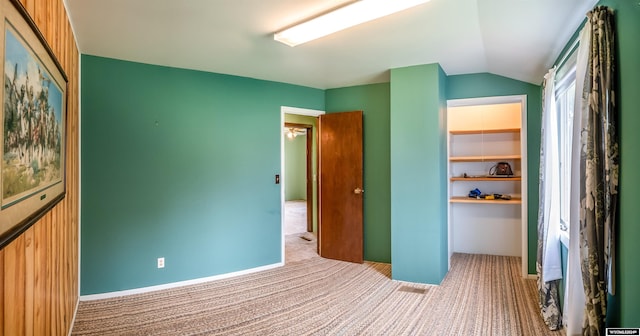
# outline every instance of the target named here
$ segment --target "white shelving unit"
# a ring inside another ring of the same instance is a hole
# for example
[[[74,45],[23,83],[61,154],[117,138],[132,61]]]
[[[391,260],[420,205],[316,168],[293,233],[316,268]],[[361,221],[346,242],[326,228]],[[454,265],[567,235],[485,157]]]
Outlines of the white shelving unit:
[[[449,218],[450,252],[515,256],[526,256],[526,203],[523,207],[523,190],[526,190],[526,150],[526,134],[523,130],[523,108],[521,102],[448,107],[449,155]],[[515,174],[507,177],[490,176],[489,171],[499,162],[508,162]],[[509,195],[510,199],[480,199],[468,197],[469,192],[477,187],[483,194],[494,194]],[[523,272],[527,272],[524,261]]]
[[[460,187],[452,186],[451,190],[450,203],[521,204],[520,189],[520,183],[522,179],[519,171],[521,156],[519,148],[520,138],[520,128],[494,129],[485,130],[449,130],[450,148],[450,154],[449,158],[451,175],[450,182],[464,182]],[[472,198],[468,197],[469,191],[475,188],[465,189],[470,185],[476,185],[483,193],[490,194],[498,193],[511,196],[511,200],[498,199],[490,200]],[[490,176],[488,171],[499,162],[508,162],[516,174],[509,177]]]

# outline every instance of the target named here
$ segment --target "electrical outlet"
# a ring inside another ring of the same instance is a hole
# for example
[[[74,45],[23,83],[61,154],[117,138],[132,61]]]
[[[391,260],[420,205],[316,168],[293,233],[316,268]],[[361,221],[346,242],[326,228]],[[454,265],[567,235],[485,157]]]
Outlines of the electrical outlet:
[[[164,257],[162,257],[157,259],[157,268],[164,268],[165,264],[165,260]]]

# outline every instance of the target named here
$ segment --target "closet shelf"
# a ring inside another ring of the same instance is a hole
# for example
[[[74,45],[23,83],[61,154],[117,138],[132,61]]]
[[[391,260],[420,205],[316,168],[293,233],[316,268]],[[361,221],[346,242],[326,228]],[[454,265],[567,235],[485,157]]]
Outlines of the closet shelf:
[[[450,203],[465,203],[488,204],[521,204],[522,202],[521,198],[513,198],[509,200],[498,199],[490,200],[483,199],[479,199],[463,196],[454,196],[450,198]]]
[[[450,130],[450,134],[453,135],[477,134],[485,134],[506,133],[518,133],[520,132],[520,128],[507,128],[503,129],[496,129],[474,130]]]
[[[493,182],[506,181],[521,181],[521,176],[513,176],[511,177],[452,177],[451,176],[450,181],[489,181]]]
[[[488,156],[468,156],[450,157],[449,160],[451,162],[471,162],[492,161],[497,161],[516,160],[520,160],[522,155],[490,155]]]

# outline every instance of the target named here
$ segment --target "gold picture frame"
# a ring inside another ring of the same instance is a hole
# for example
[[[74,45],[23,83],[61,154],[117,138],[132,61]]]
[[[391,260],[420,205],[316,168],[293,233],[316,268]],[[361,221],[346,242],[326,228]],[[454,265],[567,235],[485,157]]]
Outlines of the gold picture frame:
[[[48,44],[39,30],[20,2],[16,0],[0,0],[2,31],[0,39],[0,56],[3,61],[3,89],[0,94],[2,109],[0,159],[0,248],[5,246],[27,229],[64,198],[66,190],[66,131],[67,77]]]

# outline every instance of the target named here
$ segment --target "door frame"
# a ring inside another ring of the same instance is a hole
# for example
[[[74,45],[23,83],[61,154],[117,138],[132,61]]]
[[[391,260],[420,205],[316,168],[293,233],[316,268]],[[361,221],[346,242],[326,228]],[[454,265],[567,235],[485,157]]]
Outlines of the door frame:
[[[281,106],[281,119],[278,130],[281,142],[280,147],[281,168],[280,171],[280,188],[281,194],[280,198],[281,208],[281,262],[284,266],[285,260],[285,246],[284,223],[285,218],[284,216],[285,194],[285,177],[286,173],[285,168],[285,153],[284,149],[286,138],[285,134],[281,131],[285,123],[285,114],[290,114],[307,116],[318,117],[326,112],[321,110],[317,110],[285,106]]]

